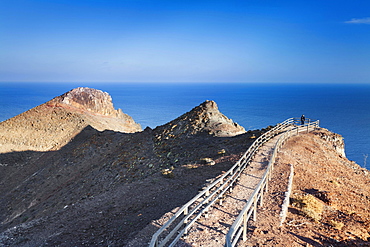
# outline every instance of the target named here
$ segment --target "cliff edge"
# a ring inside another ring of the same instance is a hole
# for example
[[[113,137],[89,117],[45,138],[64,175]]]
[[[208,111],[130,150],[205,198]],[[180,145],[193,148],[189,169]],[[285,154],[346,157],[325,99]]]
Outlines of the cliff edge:
[[[344,145],[343,138],[338,134],[331,132],[323,128],[311,132],[291,137],[280,149],[269,189],[269,193],[264,201],[263,209],[258,212],[258,221],[250,223],[248,235],[248,239],[245,244],[249,246],[309,246],[370,246],[370,212],[369,208],[370,198],[370,171],[347,159],[344,154]],[[291,165],[294,169],[292,192],[286,220],[280,227],[280,215],[284,192],[287,190],[287,183]]]

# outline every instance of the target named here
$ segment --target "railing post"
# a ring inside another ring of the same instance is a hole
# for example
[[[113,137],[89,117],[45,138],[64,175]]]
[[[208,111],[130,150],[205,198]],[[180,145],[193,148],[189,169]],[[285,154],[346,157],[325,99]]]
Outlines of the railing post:
[[[269,181],[271,178],[271,174],[274,169],[274,167],[275,166],[271,165],[271,168],[269,172]],[[273,153],[272,155],[273,159],[272,157],[274,163],[275,161],[275,153]]]
[[[263,186],[261,189],[261,190],[260,194],[261,192],[260,202],[260,206],[262,206],[263,202],[264,190]]]
[[[188,213],[188,207],[186,207],[183,212],[183,213],[185,217]],[[184,221],[184,224],[187,224],[188,223],[186,218]]]
[[[243,241],[246,241],[247,239],[247,215],[248,214],[244,213],[243,218]]]
[[[257,201],[258,195],[252,200],[254,200],[253,211],[253,221],[256,221],[257,220],[256,215],[257,217]]]

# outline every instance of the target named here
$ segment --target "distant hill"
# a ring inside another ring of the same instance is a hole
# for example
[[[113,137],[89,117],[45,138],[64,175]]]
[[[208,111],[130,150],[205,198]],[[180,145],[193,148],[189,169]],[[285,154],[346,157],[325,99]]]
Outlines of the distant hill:
[[[91,126],[98,130],[111,130],[128,133],[141,131],[141,127],[129,116],[123,113],[120,109],[115,110],[113,106],[111,96],[107,93],[99,90],[88,88],[76,88],[43,104],[38,106],[12,118],[0,123],[0,153],[12,151],[22,151],[29,150],[40,151],[55,150],[67,144],[72,138],[83,130],[87,126]]]

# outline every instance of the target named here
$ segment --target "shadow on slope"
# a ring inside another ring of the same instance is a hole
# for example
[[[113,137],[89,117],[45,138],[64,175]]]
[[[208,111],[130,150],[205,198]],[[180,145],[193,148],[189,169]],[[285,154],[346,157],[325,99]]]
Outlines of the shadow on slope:
[[[42,152],[29,151],[0,154],[0,244],[22,246],[35,245],[39,246],[58,245],[87,245],[102,246],[111,245],[120,246],[126,244],[137,232],[156,219],[175,208],[181,206],[196,195],[206,180],[217,176],[231,167],[247,149],[254,139],[250,138],[261,132],[252,131],[235,137],[218,137],[202,134],[180,138],[159,139],[159,130],[146,129],[142,132],[129,134],[111,131],[99,132],[89,125],[69,143],[58,151]],[[161,173],[161,169],[173,167],[174,178],[165,178]],[[216,164],[211,166],[201,163],[200,158],[212,158]]]

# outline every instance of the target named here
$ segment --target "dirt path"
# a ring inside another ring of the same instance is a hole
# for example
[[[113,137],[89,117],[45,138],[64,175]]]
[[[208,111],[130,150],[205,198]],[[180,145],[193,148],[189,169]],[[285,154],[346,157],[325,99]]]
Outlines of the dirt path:
[[[222,205],[218,204],[214,204],[206,216],[201,218],[191,227],[187,235],[183,238],[183,242],[178,244],[178,246],[190,245],[191,246],[224,246],[226,235],[229,229],[242,209],[246,204],[262,177],[267,167],[271,155],[276,142],[280,136],[280,134],[272,139],[260,148],[251,164],[244,170],[240,178],[240,180],[234,188],[232,192],[227,195],[223,201]]]

